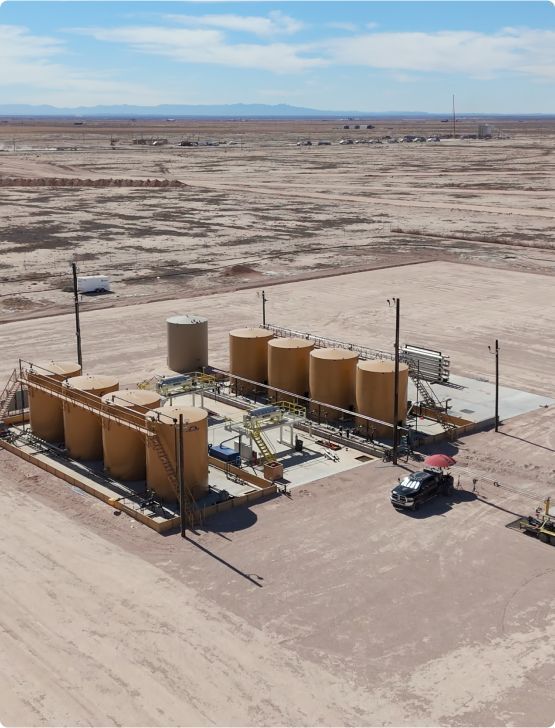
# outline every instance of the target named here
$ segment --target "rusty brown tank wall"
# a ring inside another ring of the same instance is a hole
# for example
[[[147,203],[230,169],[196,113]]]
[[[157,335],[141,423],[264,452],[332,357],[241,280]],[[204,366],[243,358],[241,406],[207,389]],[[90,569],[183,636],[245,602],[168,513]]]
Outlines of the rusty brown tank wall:
[[[309,379],[311,398],[344,409],[354,409],[355,403],[355,383],[358,354],[345,349],[323,348],[313,350],[310,354]],[[340,419],[340,414],[330,408],[313,406],[312,412],[330,420]]]
[[[63,408],[65,443],[70,457],[79,460],[101,460],[103,455],[101,416],[70,402],[63,402]],[[91,397],[97,400],[99,407],[101,403],[101,396],[109,392],[117,391],[120,383],[112,376],[82,376],[69,379],[63,384],[70,386],[75,396],[80,398],[84,401],[91,401]]]
[[[31,429],[36,436],[50,443],[64,443],[64,426],[62,401],[55,396],[32,387],[33,376],[31,372],[28,376],[29,390],[29,413]],[[48,362],[36,368],[36,372],[41,376],[60,382],[66,378],[80,375],[81,369],[76,362]]]
[[[178,424],[174,425],[169,422],[168,418],[178,419],[181,413],[184,417],[183,447],[184,467],[184,479],[186,494],[190,493],[195,501],[208,493],[208,416],[205,410],[193,407],[165,406],[152,411],[147,416],[160,440],[173,470],[177,474],[178,451],[176,447],[178,434]],[[147,486],[154,491],[162,501],[174,502],[178,499],[178,495],[154,446],[151,438],[147,437],[146,459]],[[160,422],[156,418],[156,412],[162,415]]]
[[[309,365],[310,353],[314,347],[313,342],[298,338],[277,338],[268,342],[268,385],[303,396],[309,396]],[[294,399],[272,391],[271,395],[278,399]]]
[[[146,475],[146,451],[145,436],[139,432],[115,421],[102,417],[102,437],[104,468],[113,478],[125,481],[145,480]],[[144,420],[148,410],[159,406],[160,398],[156,393],[144,390],[119,390],[117,395],[108,393],[101,398],[107,410],[124,415],[130,410]]]
[[[394,374],[394,362],[373,360],[359,362],[356,374],[356,407],[358,413],[393,424],[395,375]],[[405,422],[407,411],[408,373],[408,366],[404,363],[399,363],[398,421]],[[391,427],[369,424],[376,436],[392,437],[393,432]],[[361,425],[366,426],[364,420],[358,420]]]
[[[261,383],[267,383],[268,373],[268,342],[274,338],[273,334],[265,329],[253,328],[231,330],[229,337],[230,373]],[[256,387],[231,378],[232,388],[240,394],[251,394]]]
[[[169,317],[166,322],[167,328],[167,364],[172,371],[183,373],[201,370],[208,365],[208,322],[206,318],[193,315],[183,315]]]

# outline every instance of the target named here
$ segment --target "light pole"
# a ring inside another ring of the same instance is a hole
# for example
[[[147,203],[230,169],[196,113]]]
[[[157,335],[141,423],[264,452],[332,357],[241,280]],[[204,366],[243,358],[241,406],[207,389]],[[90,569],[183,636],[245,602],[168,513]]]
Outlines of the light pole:
[[[393,420],[393,440],[392,461],[395,466],[397,463],[398,441],[398,405],[399,383],[399,348],[400,326],[400,299],[396,297],[391,299],[395,303],[396,311],[395,338],[395,359],[394,382]],[[390,298],[388,299],[388,304],[391,306]]]
[[[82,368],[81,333],[80,328],[79,305],[79,301],[77,279],[77,267],[75,263],[72,263],[73,285],[75,312],[76,335],[77,345],[77,351],[78,365]]]
[[[495,355],[495,432],[499,432],[499,349],[499,343],[497,338],[495,341],[495,348],[493,349],[488,345],[488,349],[491,353]]]
[[[268,299],[266,296],[264,289],[261,293],[262,307],[262,324],[264,328],[266,324],[266,303]]]

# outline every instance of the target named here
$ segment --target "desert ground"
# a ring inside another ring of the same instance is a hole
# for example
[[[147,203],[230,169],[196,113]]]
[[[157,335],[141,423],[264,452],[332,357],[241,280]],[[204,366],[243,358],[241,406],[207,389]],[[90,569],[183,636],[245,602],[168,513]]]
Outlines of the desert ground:
[[[76,261],[82,273],[109,272],[115,286],[111,304],[176,297],[187,293],[231,289],[332,273],[428,259],[453,260],[517,270],[553,272],[553,223],[555,218],[553,164],[555,122],[507,121],[498,127],[502,137],[489,140],[445,139],[438,143],[338,145],[339,139],[368,140],[407,134],[444,134],[451,129],[437,122],[393,121],[374,122],[375,129],[344,130],[342,122],[104,122],[76,126],[70,121],[0,124],[0,176],[3,216],[0,228],[1,268],[0,321],[38,313],[56,312],[71,304],[69,264]],[[138,146],[131,142],[141,138],[167,137],[168,146]],[[179,147],[179,140],[221,141],[220,146]],[[456,131],[476,134],[478,121],[464,120]],[[312,139],[313,147],[297,147],[297,140]],[[146,184],[176,183],[178,187],[141,187]],[[316,146],[318,140],[331,141],[331,146]]]
[[[554,495],[555,410],[551,405],[505,421],[498,432],[484,431],[438,447],[456,457],[454,497],[438,499],[415,514],[395,512],[388,501],[389,489],[419,462],[395,466],[376,461],[292,490],[289,494],[209,519],[183,541],[178,534],[159,535],[0,448],[0,497],[5,520],[0,537],[0,676],[3,682],[0,722],[5,725],[483,725],[550,726],[555,719],[555,621],[551,606],[555,585],[555,549],[506,527]],[[211,364],[228,367],[227,334],[231,328],[260,321],[260,289],[267,290],[269,322],[391,351],[395,316],[386,299],[401,297],[401,341],[448,353],[453,373],[492,381],[495,363],[487,347],[500,339],[502,385],[553,397],[554,346],[553,153],[555,123],[506,121],[501,126],[504,138],[427,143],[338,146],[339,138],[446,132],[439,123],[385,120],[370,130],[343,130],[343,122],[87,122],[12,122],[0,125],[1,236],[0,379],[5,380],[20,358],[37,362],[76,356],[71,293],[65,292],[71,259],[85,272],[111,275],[114,293],[82,300],[84,370],[117,375],[122,386],[131,386],[165,368],[165,317],[186,312],[208,316]],[[196,138],[238,142],[214,147],[176,147],[178,140]],[[168,147],[139,147],[131,142],[140,135],[169,137]],[[296,147],[297,140],[332,140],[332,146]],[[137,186],[146,179],[180,182],[175,187]],[[478,124],[467,120],[459,131],[472,133]]]

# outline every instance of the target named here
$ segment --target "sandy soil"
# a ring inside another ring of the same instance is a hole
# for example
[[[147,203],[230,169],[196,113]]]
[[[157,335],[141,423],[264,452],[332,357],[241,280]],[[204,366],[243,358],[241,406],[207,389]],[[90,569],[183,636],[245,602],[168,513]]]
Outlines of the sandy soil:
[[[547,304],[553,297],[553,277],[535,274],[506,271],[442,262],[426,263],[275,286],[268,291],[267,318],[271,323],[392,351],[394,338],[394,314],[385,301],[395,295],[401,297],[401,342],[435,349],[450,355],[453,373],[493,380],[494,362],[487,348],[498,337],[501,348],[501,381],[503,385],[551,396],[555,354],[548,331],[555,330],[555,308]],[[86,311],[81,315],[84,361],[89,371],[117,374],[124,383],[133,385],[160,371],[165,362],[166,344],[165,319],[172,314],[189,312],[207,316],[209,320],[210,355],[212,365],[228,368],[228,333],[230,329],[261,320],[261,303],[254,290],[198,296],[154,303]],[[4,324],[0,327],[0,347],[7,355],[0,362],[0,374],[5,379],[20,357],[32,361],[74,357],[74,323],[72,314]]]
[[[208,521],[184,543],[176,534],[164,538],[0,449],[0,505],[5,517],[0,536],[0,635],[1,723],[8,725],[549,725],[553,724],[555,549],[505,527],[519,515],[533,512],[554,483],[554,407],[507,421],[498,433],[481,433],[444,447],[456,457],[459,488],[452,500],[440,499],[412,516],[392,510],[387,491],[406,470],[377,462],[299,488],[285,496]],[[83,356],[87,371],[117,374],[125,387],[161,370],[165,360],[165,318],[172,313],[195,312],[209,317],[211,363],[226,367],[228,329],[260,319],[260,301],[252,287],[269,289],[268,319],[274,323],[391,350],[394,320],[386,298],[402,297],[401,341],[449,353],[454,373],[492,379],[494,363],[486,347],[500,339],[502,384],[552,396],[553,350],[553,123],[507,122],[510,139],[485,142],[297,148],[298,138],[337,140],[356,133],[337,124],[315,121],[292,123],[86,123],[3,124],[0,177],[35,178],[181,180],[185,188],[1,187],[0,258],[0,377],[3,382],[20,357],[33,361],[74,357],[74,325],[66,286],[68,262],[73,256],[85,272],[110,272],[116,292],[82,303]],[[137,148],[130,140],[141,133],[178,140],[192,135],[237,142],[236,146]],[[428,123],[386,121],[359,136],[446,131]],[[78,146],[77,151],[44,151],[55,146]]]
[[[491,266],[553,273],[555,261],[553,231],[553,147],[555,122],[508,123],[510,138],[487,141],[445,140],[437,144],[337,145],[340,137],[370,138],[414,132],[427,134],[446,130],[433,123],[382,122],[374,130],[344,131],[341,123],[313,121],[300,123],[242,122],[125,125],[106,122],[77,127],[68,122],[0,126],[5,149],[0,154],[0,174],[3,217],[0,226],[1,268],[0,321],[50,308],[53,312],[70,307],[69,262],[77,260],[83,273],[108,273],[114,281],[114,296],[120,302],[178,296],[182,290],[208,291],[230,286],[239,287],[343,269],[366,269],[403,260],[451,259]],[[181,188],[90,188],[90,182],[109,185],[120,179],[181,182]],[[27,183],[63,178],[83,183],[82,187],[23,187],[12,184],[15,178]],[[170,145],[163,147],[139,147],[130,142],[141,134],[169,137]],[[181,138],[196,138],[226,141],[219,147],[180,148],[176,145]],[[296,147],[297,138],[333,140],[333,146]],[[476,131],[476,124],[467,121],[460,132]]]
[[[0,451],[0,497],[3,511],[15,515],[6,519],[1,533],[3,583],[11,585],[0,594],[0,671],[4,683],[1,722],[11,725],[192,725],[300,725],[551,725],[555,709],[553,698],[555,621],[550,606],[555,583],[555,563],[552,548],[503,527],[519,514],[533,511],[538,482],[517,479],[522,494],[511,493],[483,479],[493,474],[507,484],[511,474],[496,465],[516,456],[509,430],[503,434],[487,433],[463,443],[461,488],[452,501],[441,500],[413,515],[394,512],[387,500],[388,489],[402,471],[378,462],[298,489],[291,495],[212,519],[185,543],[177,536],[159,537],[106,507]],[[552,473],[541,440],[545,425],[529,415],[521,421],[531,442],[517,442],[519,460],[544,463],[536,478]],[[469,461],[479,478],[477,496],[470,492]]]

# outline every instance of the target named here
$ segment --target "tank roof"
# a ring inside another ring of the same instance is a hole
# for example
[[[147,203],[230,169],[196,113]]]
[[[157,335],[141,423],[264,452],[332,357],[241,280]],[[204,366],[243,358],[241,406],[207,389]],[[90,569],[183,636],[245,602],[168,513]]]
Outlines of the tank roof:
[[[137,406],[144,407],[151,407],[159,403],[160,397],[156,392],[138,389],[129,389],[127,390],[120,390],[116,392],[107,393],[101,396],[102,402],[109,405],[132,408]]]
[[[78,363],[69,361],[52,361],[45,363],[41,363],[40,365],[36,365],[38,374],[43,374],[47,376],[50,374],[63,375],[71,375],[81,371],[81,367]]]
[[[314,358],[330,360],[342,360],[357,359],[359,355],[355,352],[341,348],[319,348],[312,351],[310,356]]]
[[[275,335],[271,331],[261,328],[241,328],[230,331],[230,335],[235,337],[242,338],[271,338]]]
[[[67,379],[65,383],[68,386],[85,391],[99,390],[110,387],[115,387],[119,385],[119,381],[116,377],[108,375],[93,375],[87,374],[85,375],[77,376]]]
[[[393,373],[395,370],[395,365],[394,361],[388,360],[365,360],[363,361],[359,361],[358,365],[358,369],[364,371],[378,373]],[[399,371],[404,371],[408,369],[408,365],[403,362],[399,362]]]
[[[208,319],[202,316],[191,314],[185,314],[183,315],[175,315],[167,318],[167,323],[181,325],[189,325],[203,323],[207,323]]]
[[[306,339],[300,338],[287,338],[276,338],[269,341],[269,346],[274,348],[293,349],[305,349],[314,347],[314,342]]]
[[[153,409],[146,414],[147,418],[152,419],[157,419],[157,415],[160,414],[164,423],[169,424],[168,418],[178,420],[180,415],[183,414],[184,424],[188,424],[202,421],[207,419],[208,414],[206,410],[200,408],[174,405],[167,405]]]

